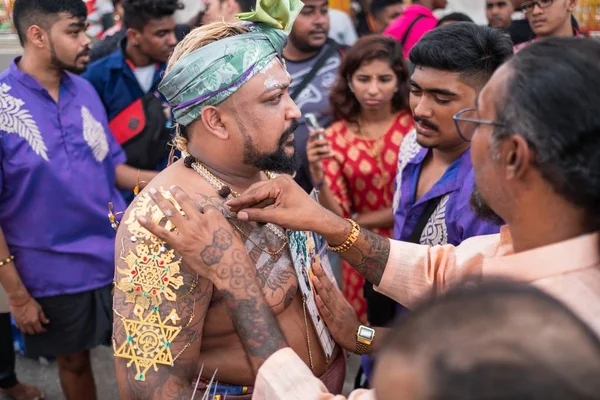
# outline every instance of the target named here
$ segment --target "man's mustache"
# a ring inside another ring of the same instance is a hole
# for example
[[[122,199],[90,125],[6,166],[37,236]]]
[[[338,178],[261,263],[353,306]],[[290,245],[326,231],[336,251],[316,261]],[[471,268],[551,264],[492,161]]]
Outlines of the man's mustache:
[[[431,122],[425,119],[415,116],[414,117],[414,121],[431,129],[436,131],[440,131],[439,130],[438,126]]]
[[[91,51],[89,47],[88,47],[82,51],[76,55],[75,61],[76,60],[80,58],[85,56],[89,56],[91,53]]]
[[[284,145],[292,134],[294,133],[297,128],[298,128],[299,124],[296,120],[293,120],[290,126],[283,133],[280,139],[280,145]]]

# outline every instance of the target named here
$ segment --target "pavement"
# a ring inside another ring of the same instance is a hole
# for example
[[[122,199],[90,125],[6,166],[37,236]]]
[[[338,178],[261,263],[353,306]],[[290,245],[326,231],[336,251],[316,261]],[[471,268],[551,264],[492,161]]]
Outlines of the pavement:
[[[64,400],[59,380],[56,362],[51,362],[45,365],[35,360],[27,359],[17,355],[17,375],[19,380],[24,383],[37,385],[46,394],[46,400]],[[114,400],[118,399],[114,369],[112,348],[108,347],[101,347],[92,351],[92,365],[94,372],[96,383],[98,396],[98,400]],[[344,391],[346,395],[350,392],[354,384],[354,379],[360,364],[360,358],[352,354],[348,360],[348,365]],[[9,400],[7,397],[0,394],[0,400]]]

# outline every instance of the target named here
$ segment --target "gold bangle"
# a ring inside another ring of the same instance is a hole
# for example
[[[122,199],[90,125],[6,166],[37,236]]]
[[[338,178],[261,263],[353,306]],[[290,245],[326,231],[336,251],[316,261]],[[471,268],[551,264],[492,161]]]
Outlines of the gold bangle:
[[[354,245],[358,238],[360,233],[360,226],[354,221],[350,219],[345,219],[352,224],[352,229],[350,234],[344,242],[338,246],[334,246],[328,245],[328,249],[334,252],[338,253],[342,253],[350,249]]]
[[[1,267],[10,263],[14,260],[14,256],[13,255],[9,255],[5,260],[0,261],[0,267]]]

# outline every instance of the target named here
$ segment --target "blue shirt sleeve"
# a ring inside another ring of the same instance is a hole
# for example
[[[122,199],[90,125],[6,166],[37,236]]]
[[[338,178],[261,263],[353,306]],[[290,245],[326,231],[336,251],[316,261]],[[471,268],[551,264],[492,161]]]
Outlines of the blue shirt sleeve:
[[[105,65],[100,64],[96,67],[95,63],[88,67],[88,69],[80,76],[89,82],[97,94],[99,99],[105,110],[106,110],[107,106],[104,101],[104,92],[106,84],[103,78],[99,73],[100,69],[106,71],[106,68],[100,68]]]
[[[105,130],[112,160],[114,167],[126,163],[127,159],[126,154],[115,138],[109,126],[105,107],[102,101],[96,85],[99,85],[99,79],[94,79],[93,69],[90,69],[82,76],[87,80],[90,85],[90,95],[97,101],[102,112],[99,116],[99,119]]]

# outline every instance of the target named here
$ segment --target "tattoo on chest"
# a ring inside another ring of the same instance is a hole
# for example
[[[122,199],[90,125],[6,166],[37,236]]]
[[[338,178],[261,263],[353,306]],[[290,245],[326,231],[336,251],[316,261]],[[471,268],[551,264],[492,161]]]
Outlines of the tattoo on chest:
[[[271,307],[276,308],[283,306],[285,308],[289,307],[294,298],[298,288],[297,280],[291,257],[288,249],[275,257],[269,254],[262,249],[275,249],[281,246],[281,239],[265,227],[255,226],[239,221],[235,222],[243,231],[247,237],[241,237],[245,242],[245,248],[256,269],[256,275],[266,300]],[[227,242],[227,237],[218,231],[214,233],[212,245],[203,250],[202,256],[207,265],[214,265],[222,259],[223,246],[232,244]],[[226,217],[231,215],[224,205],[222,199],[216,196],[211,197],[200,194],[196,194],[195,202],[200,206],[207,204],[213,205]]]

